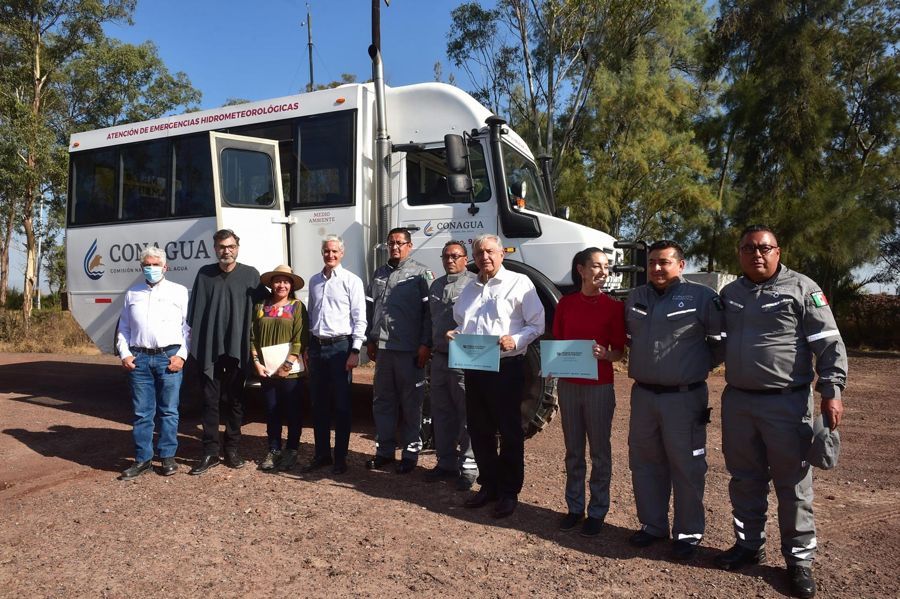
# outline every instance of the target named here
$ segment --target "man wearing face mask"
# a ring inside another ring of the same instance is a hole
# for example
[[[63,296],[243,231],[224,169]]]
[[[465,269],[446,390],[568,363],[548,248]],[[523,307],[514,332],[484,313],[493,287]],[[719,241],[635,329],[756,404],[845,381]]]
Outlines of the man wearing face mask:
[[[155,246],[148,246],[139,254],[144,280],[131,287],[126,293],[124,306],[120,316],[117,337],[117,348],[124,369],[128,372],[135,414],[133,433],[136,450],[135,463],[120,474],[120,480],[127,481],[138,477],[151,468],[153,455],[154,416],[159,415],[159,425],[157,451],[161,461],[160,474],[167,476],[174,474],[178,467],[174,458],[177,448],[179,394],[182,378],[182,369],[188,354],[189,329],[186,319],[188,303],[188,293],[185,287],[165,279],[166,257],[164,251]]]

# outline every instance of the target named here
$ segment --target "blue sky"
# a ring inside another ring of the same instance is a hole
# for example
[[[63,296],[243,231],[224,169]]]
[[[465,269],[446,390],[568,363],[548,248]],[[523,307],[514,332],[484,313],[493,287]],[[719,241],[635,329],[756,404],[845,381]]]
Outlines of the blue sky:
[[[110,25],[105,28],[108,36],[133,44],[151,41],[157,46],[159,55],[171,72],[183,71],[202,94],[201,109],[220,107],[231,97],[254,101],[294,94],[304,90],[309,80],[306,14],[310,6],[313,35],[313,62],[315,82],[321,84],[340,79],[342,73],[353,73],[361,82],[371,78],[371,64],[367,51],[371,41],[371,0],[258,0],[251,2],[240,0],[139,0],[132,25]],[[386,84],[395,86],[434,80],[434,62],[442,62],[444,82],[452,72],[463,89],[470,86],[466,76],[458,74],[446,58],[446,42],[451,20],[450,13],[463,0],[392,0],[388,7],[381,1],[382,51]],[[24,252],[22,244],[11,252],[10,286],[21,290],[24,271]],[[46,282],[42,279],[41,288],[47,293]]]
[[[254,2],[231,0],[140,0],[135,14],[133,26],[106,26],[107,35],[135,44],[150,40],[157,45],[160,56],[171,71],[183,71],[203,94],[202,108],[220,107],[228,98],[259,100],[293,94],[304,89],[309,80],[306,17],[308,3],[312,14],[314,78],[318,84],[339,80],[342,73],[355,74],[361,82],[371,77],[371,65],[367,52],[371,39],[371,0],[258,0]],[[442,61],[445,81],[452,68],[446,57],[446,37],[450,24],[450,10],[462,3],[458,0],[392,0],[389,8],[381,2],[382,49],[387,85],[400,85],[434,80],[434,62]],[[468,82],[457,74],[457,83],[466,88]]]

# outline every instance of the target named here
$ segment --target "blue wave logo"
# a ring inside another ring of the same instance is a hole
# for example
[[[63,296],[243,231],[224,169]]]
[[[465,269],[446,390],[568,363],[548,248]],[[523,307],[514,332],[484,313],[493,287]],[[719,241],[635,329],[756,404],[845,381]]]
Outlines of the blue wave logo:
[[[434,227],[431,222],[430,220],[424,227],[423,230],[424,234],[428,237],[432,236],[435,232]]]
[[[98,245],[96,238],[85,255],[83,262],[84,273],[92,280],[97,280],[101,278],[105,271],[97,269],[104,266],[102,262],[102,255],[96,253]]]

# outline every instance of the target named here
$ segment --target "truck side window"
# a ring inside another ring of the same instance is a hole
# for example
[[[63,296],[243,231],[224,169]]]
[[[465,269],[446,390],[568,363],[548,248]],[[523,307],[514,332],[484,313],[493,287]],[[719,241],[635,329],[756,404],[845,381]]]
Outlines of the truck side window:
[[[447,189],[447,171],[443,147],[423,152],[407,153],[406,158],[407,202],[412,206],[459,203],[468,203],[468,200],[456,200],[451,197]],[[472,167],[473,181],[476,202],[485,202],[491,197],[483,151],[480,146],[474,145],[470,147],[470,159]]]

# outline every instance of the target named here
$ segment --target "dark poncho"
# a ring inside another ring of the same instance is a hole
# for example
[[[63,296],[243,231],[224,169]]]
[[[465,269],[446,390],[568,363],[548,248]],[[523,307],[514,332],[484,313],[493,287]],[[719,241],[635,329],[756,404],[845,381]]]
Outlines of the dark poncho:
[[[217,264],[206,265],[199,270],[192,289],[188,312],[188,321],[191,327],[191,353],[198,362],[200,368],[207,377],[213,378],[213,364],[223,354],[237,359],[242,367],[246,365],[249,354],[249,326],[254,302],[259,301],[260,279],[258,271],[250,266],[239,263],[230,273],[223,272]]]

